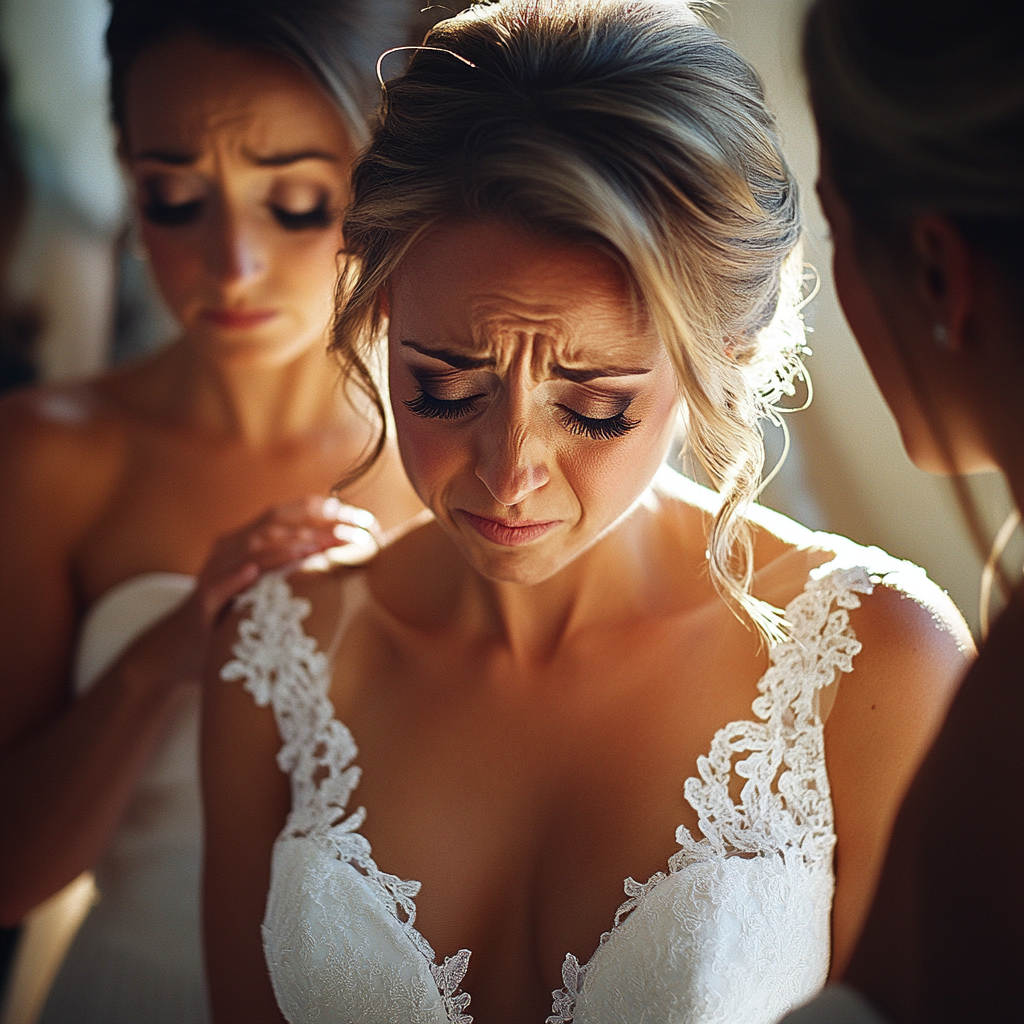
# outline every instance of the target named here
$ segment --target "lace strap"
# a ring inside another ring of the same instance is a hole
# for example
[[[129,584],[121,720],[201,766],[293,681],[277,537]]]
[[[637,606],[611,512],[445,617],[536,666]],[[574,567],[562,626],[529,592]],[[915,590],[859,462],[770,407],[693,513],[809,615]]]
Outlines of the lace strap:
[[[804,589],[785,609],[792,635],[771,649],[769,668],[758,683],[759,694],[752,706],[757,720],[730,723],[715,735],[709,754],[698,759],[696,776],[685,781],[685,798],[697,812],[702,839],[696,840],[684,825],[677,830],[676,838],[682,848],[670,861],[671,870],[678,870],[687,864],[736,853],[754,855],[791,848],[802,850],[808,859],[823,860],[830,856],[834,840],[832,807],[824,757],[823,731],[818,708],[818,692],[833,683],[838,673],[853,671],[853,658],[862,648],[849,625],[849,611],[860,606],[860,594],[870,594],[874,587],[864,567],[839,568],[807,583]],[[745,779],[738,803],[729,792],[733,776]]]
[[[349,731],[335,717],[328,695],[330,683],[329,661],[301,626],[311,609],[308,600],[295,597],[282,573],[269,573],[237,600],[237,607],[251,609],[250,615],[239,624],[239,640],[233,647],[234,658],[220,670],[224,681],[244,680],[244,686],[259,707],[272,706],[283,743],[277,756],[278,766],[292,778],[292,806],[287,829],[294,834],[307,834],[315,827],[339,823],[359,778],[359,769],[351,764],[358,751]],[[361,808],[353,817],[350,828],[354,831],[361,821]]]
[[[457,990],[470,954],[465,950],[437,966],[432,948],[414,926],[416,915],[415,899],[421,884],[381,871],[373,860],[370,843],[358,832],[367,816],[364,807],[347,814],[347,805],[362,772],[353,762],[359,751],[348,728],[335,718],[330,698],[330,661],[301,626],[311,610],[308,600],[295,597],[282,573],[269,573],[237,600],[238,607],[251,609],[251,615],[239,624],[239,640],[233,647],[234,658],[221,669],[221,677],[227,681],[244,680],[244,688],[252,694],[258,706],[272,706],[283,742],[277,758],[281,770],[291,775],[292,806],[282,837],[316,838],[330,845],[338,859],[351,864],[363,874],[430,966],[452,1024],[470,1024],[471,1018],[463,1014],[470,998]],[[337,638],[342,636],[360,596],[346,585],[342,593],[343,605]]]

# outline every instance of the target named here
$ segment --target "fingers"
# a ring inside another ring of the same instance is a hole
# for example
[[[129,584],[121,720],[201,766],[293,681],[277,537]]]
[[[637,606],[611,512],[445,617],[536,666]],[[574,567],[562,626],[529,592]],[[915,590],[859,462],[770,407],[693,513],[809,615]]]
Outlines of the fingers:
[[[212,625],[220,616],[230,600],[253,583],[264,572],[300,563],[310,568],[325,568],[335,564],[362,564],[379,551],[382,533],[374,516],[368,511],[344,504],[337,499],[316,496],[292,501],[269,509],[255,520],[219,540],[199,577],[197,595],[207,624]],[[310,556],[319,556],[322,562],[309,562]]]
[[[377,539],[378,543],[382,542],[383,533],[376,518],[370,511],[343,503],[335,497],[330,497],[323,504],[324,515],[334,518],[338,522],[352,525],[368,532]]]
[[[294,559],[331,545],[336,539],[335,531],[337,527],[329,522],[316,524],[271,522],[259,525],[244,533],[244,549],[265,567],[269,567],[269,562],[278,562],[289,555]]]
[[[208,582],[199,595],[204,619],[207,625],[214,626],[228,607],[231,600],[256,582],[261,571],[257,563],[249,561],[221,578]]]

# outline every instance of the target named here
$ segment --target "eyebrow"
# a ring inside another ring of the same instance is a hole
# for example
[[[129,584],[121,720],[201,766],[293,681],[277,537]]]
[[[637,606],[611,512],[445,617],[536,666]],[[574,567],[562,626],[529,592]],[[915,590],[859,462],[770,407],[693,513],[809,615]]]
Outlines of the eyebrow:
[[[555,364],[552,368],[552,373],[557,377],[577,383],[585,383],[602,377],[638,376],[650,373],[650,368],[612,366],[590,369],[574,369]],[[411,348],[419,353],[446,363],[456,369],[476,369],[495,365],[492,357],[471,357],[446,349],[433,349],[424,347],[412,341],[402,341],[401,346]]]
[[[495,361],[490,357],[471,357],[446,349],[433,349],[424,347],[413,341],[402,341],[401,346],[411,348],[423,355],[444,362],[457,369],[475,369],[494,365]]]
[[[555,376],[577,383],[585,383],[598,378],[606,377],[639,376],[650,373],[651,369],[630,367],[608,366],[597,369],[574,369],[560,366],[556,364],[552,367],[552,371]]]
[[[244,154],[249,161],[259,167],[281,167],[307,160],[317,160],[336,164],[340,162],[337,155],[322,150],[309,149],[298,151],[264,155],[259,155],[247,152]],[[168,150],[152,149],[143,151],[135,155],[135,160],[149,160],[176,166],[189,166],[199,159],[199,154]]]

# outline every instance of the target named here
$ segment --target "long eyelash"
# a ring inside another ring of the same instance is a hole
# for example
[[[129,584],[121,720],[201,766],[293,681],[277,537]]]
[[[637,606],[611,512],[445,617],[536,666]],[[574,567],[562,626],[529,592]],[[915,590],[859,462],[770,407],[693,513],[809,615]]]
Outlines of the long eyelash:
[[[334,222],[334,216],[326,201],[322,201],[318,206],[311,210],[299,213],[295,213],[278,207],[272,207],[273,213],[281,226],[288,230],[297,231],[312,228],[325,228]]]
[[[151,223],[158,226],[179,226],[191,223],[199,217],[203,204],[202,199],[180,204],[167,204],[151,199],[142,209],[144,217]]]
[[[611,417],[605,418],[597,418],[587,417],[565,406],[559,406],[563,413],[563,425],[571,434],[587,436],[593,439],[604,440],[622,437],[639,425],[640,420],[629,419],[625,414],[625,410]]]
[[[432,396],[421,389],[416,397],[403,403],[414,415],[425,418],[433,418],[451,420],[460,418],[471,412],[474,404],[479,396],[471,396],[467,398],[455,400],[443,400]]]

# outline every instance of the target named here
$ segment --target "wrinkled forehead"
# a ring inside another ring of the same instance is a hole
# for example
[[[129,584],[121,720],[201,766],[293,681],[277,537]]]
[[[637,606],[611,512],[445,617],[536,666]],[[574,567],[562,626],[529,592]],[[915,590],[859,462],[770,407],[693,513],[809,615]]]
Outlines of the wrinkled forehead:
[[[301,69],[283,58],[257,50],[219,46],[196,33],[183,32],[160,42],[141,53],[128,72],[125,97],[126,126],[131,154],[153,149],[198,152],[218,141],[234,148],[257,152],[306,149],[347,150],[347,134],[339,112],[322,88]]]
[[[662,346],[619,263],[593,244],[557,240],[494,221],[467,221],[443,224],[416,241],[389,283],[392,335],[461,345],[471,354],[483,354],[527,341],[551,349],[560,361],[583,362],[593,358],[653,357]]]

